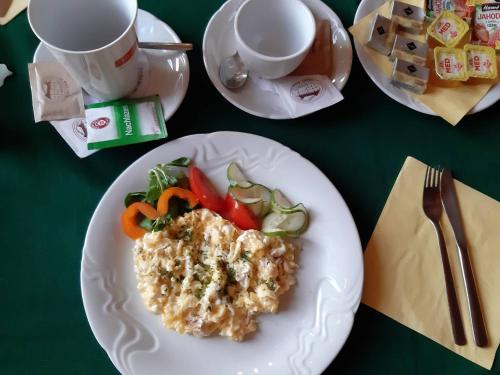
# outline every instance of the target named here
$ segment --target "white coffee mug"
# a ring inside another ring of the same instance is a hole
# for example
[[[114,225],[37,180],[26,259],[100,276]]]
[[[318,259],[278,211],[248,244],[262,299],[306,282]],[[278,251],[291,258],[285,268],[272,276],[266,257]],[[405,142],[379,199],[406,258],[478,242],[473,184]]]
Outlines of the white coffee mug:
[[[130,94],[136,87],[139,81],[141,68],[135,24],[138,9],[137,0],[30,0],[28,8],[28,20],[33,31],[40,40],[91,96],[106,100],[114,100]]]
[[[316,29],[314,17],[308,7],[301,0],[246,0],[240,7],[236,13],[234,27],[236,38],[237,51],[245,65],[251,71],[263,78],[273,79],[282,77],[290,73],[297,68],[307,55],[314,41]]]

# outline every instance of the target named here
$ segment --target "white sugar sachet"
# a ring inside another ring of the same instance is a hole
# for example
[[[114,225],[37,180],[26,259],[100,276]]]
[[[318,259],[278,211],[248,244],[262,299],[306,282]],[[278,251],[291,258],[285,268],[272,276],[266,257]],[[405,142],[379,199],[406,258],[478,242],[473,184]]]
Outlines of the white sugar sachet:
[[[98,151],[99,150],[88,150],[87,145],[88,132],[85,118],[78,118],[62,121],[51,121],[52,124],[56,130],[75,153],[79,158],[84,158]]]
[[[319,110],[335,104],[344,99],[341,92],[336,88],[328,77],[323,75],[310,75],[306,76],[289,76],[271,81],[280,97],[291,118],[295,118],[318,111]]]
[[[12,75],[12,72],[10,71],[9,70],[5,64],[0,64],[0,87],[3,86],[4,81],[8,76]]]
[[[57,63],[30,63],[28,67],[32,96],[33,108],[35,122],[39,122],[45,120],[63,120],[82,117],[85,115],[85,111],[81,86],[70,75],[63,66]]]

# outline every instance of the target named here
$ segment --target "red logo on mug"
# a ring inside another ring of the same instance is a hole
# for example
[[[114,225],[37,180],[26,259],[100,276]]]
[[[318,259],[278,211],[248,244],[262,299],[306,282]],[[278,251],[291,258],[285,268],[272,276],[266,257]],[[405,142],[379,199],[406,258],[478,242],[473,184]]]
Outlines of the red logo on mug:
[[[137,43],[134,43],[134,44],[122,57],[115,61],[115,67],[119,68],[127,63],[133,56],[134,55],[137,48]]]
[[[95,129],[101,129],[105,127],[110,123],[110,119],[105,117],[101,117],[91,122],[90,126]]]

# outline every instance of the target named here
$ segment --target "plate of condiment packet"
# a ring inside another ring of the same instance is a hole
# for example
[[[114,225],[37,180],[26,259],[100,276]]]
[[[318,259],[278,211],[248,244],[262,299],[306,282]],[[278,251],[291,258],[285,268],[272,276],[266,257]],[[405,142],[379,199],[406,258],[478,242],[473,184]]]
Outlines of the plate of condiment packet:
[[[274,84],[270,79],[267,84],[250,73],[250,78],[243,87],[237,90],[230,90],[223,85],[219,78],[219,66],[223,59],[236,53],[236,45],[234,29],[234,19],[236,11],[242,5],[242,0],[228,0],[213,16],[209,22],[205,31],[203,42],[203,55],[205,67],[210,79],[218,91],[232,104],[246,112],[261,117],[275,119],[288,119],[301,116],[315,111],[321,108],[311,109],[307,111],[298,111],[294,114],[290,112],[278,90],[273,88]],[[325,4],[319,0],[303,0],[313,14],[318,25],[324,18],[329,22],[331,30],[331,53],[333,61],[333,67],[330,76],[332,90],[341,91],[345,85],[350,74],[352,62],[352,46],[348,35],[337,15]],[[304,70],[297,73],[310,75],[316,73],[323,74],[324,72],[314,72],[306,66]],[[311,59],[309,65],[306,57],[305,64],[310,66],[319,64],[317,60]]]
[[[182,102],[187,91],[190,75],[188,58],[185,53],[151,50],[142,50],[142,75],[139,83],[135,91],[131,96],[136,98],[159,94],[165,120],[169,119],[176,111]],[[61,121],[51,121],[51,123],[65,141],[80,158],[86,157],[96,152],[87,148],[88,129],[84,116]],[[179,37],[166,23],[146,11],[139,9],[136,26],[139,39],[143,41],[154,42],[180,42]],[[34,54],[33,62],[51,62],[56,60],[41,43]],[[84,93],[84,100],[86,105],[96,103],[98,100]]]
[[[495,104],[500,98],[500,83],[485,82],[474,86],[464,86],[462,91],[457,90],[447,92],[458,96],[452,100],[448,100],[443,107],[441,101],[448,96],[443,90],[434,90],[431,96],[428,91],[423,95],[417,96],[390,84],[390,73],[391,65],[387,69],[388,63],[387,58],[364,45],[363,37],[359,34],[363,32],[363,27],[360,27],[361,21],[372,12],[385,15],[390,14],[391,1],[377,0],[362,0],[356,13],[353,26],[349,29],[353,35],[356,52],[363,67],[372,80],[383,92],[394,100],[410,108],[422,113],[441,116],[453,125],[457,124],[464,115],[479,112]],[[421,6],[425,3],[421,0],[404,0],[404,2],[414,5]],[[431,61],[431,70],[435,62]],[[471,102],[476,97],[477,101]],[[415,38],[422,36],[418,34]]]

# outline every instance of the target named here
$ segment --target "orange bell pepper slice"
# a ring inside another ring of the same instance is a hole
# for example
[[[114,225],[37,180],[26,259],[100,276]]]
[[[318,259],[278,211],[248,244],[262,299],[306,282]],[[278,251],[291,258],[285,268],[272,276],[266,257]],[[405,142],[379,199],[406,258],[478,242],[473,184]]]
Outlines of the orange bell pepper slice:
[[[133,239],[137,239],[143,236],[147,232],[144,228],[140,227],[137,221],[137,217],[140,212],[143,215],[152,220],[156,219],[160,216],[156,209],[152,206],[146,203],[142,202],[135,202],[126,208],[122,215],[121,220],[122,228],[124,232],[129,238]]]
[[[171,197],[175,196],[181,199],[188,201],[190,208],[194,208],[198,203],[199,201],[195,194],[189,190],[176,187],[170,187],[165,190],[160,196],[157,203],[157,212],[161,215],[167,214],[169,207],[169,201]]]

